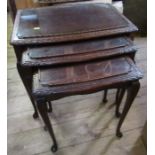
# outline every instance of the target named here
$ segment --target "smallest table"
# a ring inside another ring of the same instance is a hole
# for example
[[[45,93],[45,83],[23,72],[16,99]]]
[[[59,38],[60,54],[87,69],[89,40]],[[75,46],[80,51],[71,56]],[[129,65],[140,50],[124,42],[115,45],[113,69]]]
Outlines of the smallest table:
[[[139,79],[141,79],[142,75],[132,60],[128,57],[120,57],[116,58],[105,60],[86,62],[78,64],[67,65],[63,66],[55,67],[47,67],[39,68],[37,73],[34,75],[33,84],[33,95],[36,100],[36,103],[41,116],[51,136],[53,141],[53,145],[51,149],[53,152],[57,151],[58,146],[54,134],[47,112],[46,107],[46,102],[47,102],[62,98],[67,96],[76,95],[88,94],[107,89],[117,88],[121,89],[118,99],[116,103],[116,116],[121,118],[120,119],[117,127],[116,134],[118,137],[122,137],[122,133],[121,133],[120,129],[133,101],[137,94],[140,86]],[[123,109],[121,115],[119,111],[120,104],[124,94],[125,90],[127,90],[127,95],[126,102]]]

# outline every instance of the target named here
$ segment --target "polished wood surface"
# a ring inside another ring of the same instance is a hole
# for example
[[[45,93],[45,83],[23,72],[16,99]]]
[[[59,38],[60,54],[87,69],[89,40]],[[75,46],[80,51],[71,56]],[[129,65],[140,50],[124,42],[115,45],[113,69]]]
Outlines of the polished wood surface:
[[[116,136],[120,138],[123,136],[121,129],[122,125],[131,106],[139,90],[140,86],[139,80],[144,76],[142,74],[131,59],[127,57],[123,57],[121,58],[116,58],[113,60],[111,59],[106,61],[94,63],[87,63],[80,65],[73,65],[69,67],[51,68],[47,70],[39,70],[39,73],[37,81],[33,82],[33,83],[37,84],[38,88],[33,87],[33,94],[37,104],[40,114],[51,137],[53,142],[51,149],[53,153],[57,151],[59,147],[49,118],[47,113],[46,106],[46,102],[55,100],[64,97],[74,95],[87,94],[110,88],[115,88],[124,89],[123,94],[118,96],[118,100],[116,102],[117,107],[116,108],[116,117],[120,117],[120,119],[116,131]],[[122,98],[125,90],[127,90],[127,96],[125,104],[122,112],[119,116],[119,109]],[[118,72],[118,71],[123,74],[114,74]],[[92,79],[95,77],[97,79]]]
[[[134,32],[138,30],[136,26],[133,24],[125,17],[116,10],[112,5],[101,3],[81,2],[77,3],[62,5],[52,6],[44,8],[31,9],[25,10],[20,10],[17,15],[14,31],[12,38],[12,45],[25,44],[33,44],[46,43],[70,41],[81,40],[106,36],[108,36]],[[53,20],[46,20],[51,19]]]
[[[26,50],[23,53],[21,62],[23,66],[45,66],[62,64],[79,62],[88,61],[96,59],[105,59],[111,57],[123,55],[127,55],[133,58],[137,50],[137,49],[131,40],[127,37],[113,37],[115,38],[103,39],[98,39],[86,41],[82,41],[74,43],[59,44],[57,45],[30,47]]]
[[[40,8],[35,10],[23,10],[21,13],[19,26],[17,35],[21,39],[28,38],[41,37],[45,37],[49,36],[53,37],[56,36],[60,36],[81,33],[79,34],[85,33],[101,31],[123,28],[124,27],[128,27],[128,22],[121,17],[112,7],[113,6],[101,3],[95,4],[87,3],[79,4],[75,4],[70,6],[57,6],[44,8]],[[50,18],[53,20],[48,20],[46,19]]]
[[[20,13],[24,12],[24,10],[20,10],[17,14],[17,17],[15,22],[12,36],[12,40],[11,42],[14,47],[16,56],[17,56],[17,63],[19,75],[20,75],[26,89],[34,107],[35,112],[33,116],[36,118],[37,114],[35,102],[33,99],[32,94],[32,75],[35,69],[39,66],[60,64],[60,62],[65,63],[80,62],[85,61],[92,60],[96,58],[106,58],[111,56],[126,55],[130,56],[133,60],[136,51],[135,48],[131,47],[123,49],[124,48],[121,49],[117,48],[117,50],[111,50],[111,54],[105,55],[106,54],[100,52],[98,53],[90,52],[89,54],[84,55],[78,54],[76,54],[80,56],[66,56],[63,60],[63,57],[61,60],[56,58],[48,59],[43,59],[43,60],[36,63],[36,59],[35,58],[35,62],[30,63],[29,59],[27,62],[28,66],[26,69],[21,60],[24,54],[22,53],[24,52],[28,49],[33,47],[36,45],[42,46],[45,43],[49,43],[51,47],[53,44],[51,37],[41,37],[26,39],[19,39],[18,36],[18,32],[20,25],[20,17],[21,19]],[[137,30],[137,28],[127,19],[115,10],[112,6],[108,5],[106,5],[102,3],[101,7],[112,11],[116,12],[117,16],[118,14],[119,20],[125,21],[129,25],[124,29],[118,29],[107,31],[105,31],[109,36],[114,37],[113,35],[118,34],[118,36],[123,35],[120,32],[128,36],[130,36],[132,32]],[[47,8],[50,9],[54,9],[58,10],[58,7],[61,11],[62,10],[67,7],[67,8],[71,8],[73,10],[74,7],[81,6],[77,8],[80,9],[83,3],[84,5],[84,11],[89,12],[94,9],[94,6],[98,8],[100,3],[92,2],[82,2],[80,3],[72,4],[68,4],[57,6],[53,6]],[[46,8],[42,9],[41,8],[37,9],[31,9],[27,10],[28,14],[32,12],[36,12],[36,10],[44,10],[45,14],[48,14],[48,10],[46,13]],[[34,20],[36,16],[26,16],[28,15],[21,17],[26,20],[24,21],[30,20],[34,21]],[[89,36],[84,33],[81,32],[80,36],[82,40],[85,40],[84,36]],[[51,26],[44,23],[46,26],[47,31]],[[31,26],[28,22],[24,23],[30,26],[27,30],[29,31]],[[98,34],[95,34],[94,38],[99,38]],[[61,42],[61,38],[57,38],[58,40],[56,41]],[[79,17],[79,12],[77,12],[77,17]],[[39,17],[40,19],[44,16],[40,15]],[[91,21],[88,14],[87,16],[90,21]],[[72,30],[77,27],[75,26],[74,28],[74,25]],[[106,35],[101,33],[101,35],[105,36]],[[66,41],[70,40],[66,40],[66,36],[64,36]],[[109,24],[111,24],[111,21],[109,21]],[[94,32],[90,32],[91,35]],[[76,18],[76,13],[74,15]],[[108,17],[110,15],[107,15],[107,19]],[[91,46],[93,50],[93,48],[95,47]],[[101,15],[101,16],[105,16],[106,14],[105,15]],[[101,14],[102,12],[100,8]],[[89,25],[93,25],[92,23]],[[94,25],[97,26],[97,24]],[[85,25],[84,28],[86,28]],[[26,60],[26,58],[23,59]],[[36,66],[36,68],[33,67]],[[47,17],[46,20],[48,19]],[[66,23],[65,21],[64,24]],[[91,38],[93,37],[88,37]],[[105,52],[108,53],[110,52]]]
[[[28,54],[30,58],[35,59],[43,58],[54,57],[69,56],[82,54],[87,53],[94,52],[98,51],[111,50],[115,48],[121,48],[131,45],[133,45],[132,41],[128,38],[118,37],[116,38],[102,39],[98,39],[86,41],[77,42],[59,45],[47,46],[42,46],[31,48],[28,49]]]
[[[40,80],[40,74],[35,74],[33,84],[34,82],[33,94],[38,97],[40,96],[49,97],[53,99],[54,100],[55,98],[59,98],[72,95],[83,94],[87,94],[102,90],[108,88],[114,88],[123,87],[123,85],[131,82],[131,81],[140,80],[138,79],[142,78],[142,74],[138,69],[131,59],[127,58],[127,60],[126,58],[127,64],[120,67],[120,71],[118,72],[124,72],[128,67],[126,69],[126,65],[129,63],[131,67],[129,72],[125,73],[127,74],[123,74],[116,76],[112,76],[111,78],[109,74],[107,77],[108,78],[101,78],[97,80],[81,82],[82,83],[73,83],[72,78],[70,82],[68,81],[65,82],[68,84],[60,85],[59,85],[61,81],[58,81],[58,85],[53,85],[55,86],[50,85],[50,83],[53,77],[60,78],[61,78],[61,73],[60,71],[59,73],[57,69],[54,74],[50,74],[50,71],[47,70],[47,74],[44,75],[43,78],[45,75],[48,79],[46,82],[46,85],[42,84]],[[116,59],[116,61],[120,62],[120,59]],[[47,85],[47,82],[48,81],[49,83],[49,85]],[[73,70],[69,70],[70,73]],[[45,69],[45,72],[46,74],[46,70]],[[53,81],[52,85],[54,83]],[[41,72],[40,70],[39,73]]]
[[[54,132],[47,113],[48,112],[47,101],[50,106],[50,101],[69,96],[74,95],[88,94],[103,90],[114,88],[121,90],[127,90],[127,98],[122,112],[119,116],[119,111],[120,103],[124,94],[125,93],[119,93],[116,102],[116,117],[120,117],[116,132],[116,137],[122,137],[121,126],[137,94],[140,87],[139,79],[142,79],[142,74],[135,65],[133,61],[136,50],[133,45],[130,44],[130,48],[123,53],[127,53],[127,54],[122,54],[124,50],[122,49],[127,49],[127,41],[123,43],[123,35],[130,36],[131,33],[137,31],[137,27],[133,25],[130,21],[116,11],[112,6],[101,3],[91,3],[79,3],[43,8],[24,10],[20,10],[18,13],[15,24],[11,42],[16,50],[16,54],[18,58],[17,66],[19,73],[28,92],[30,97],[32,96],[37,105],[32,102],[34,107],[35,113],[34,118],[38,118],[38,114],[36,110],[36,105],[53,142],[51,149],[55,153],[58,149],[57,141],[55,137]],[[53,58],[58,57],[70,57],[83,54],[91,53],[95,50],[100,51],[119,49],[117,52],[106,60],[97,60],[90,62],[81,62],[81,64],[67,64],[63,67],[61,66],[38,68],[39,64],[36,68],[29,67],[28,72],[23,70],[26,69],[21,62],[23,52],[29,51],[27,55],[32,59],[44,59],[49,57]],[[80,50],[73,50],[67,47],[66,53],[61,51],[61,47],[57,50],[60,52],[51,52],[48,47],[43,47],[46,52],[47,50],[45,57],[42,53],[40,48],[40,54],[35,54],[32,49],[37,45],[42,46],[48,43],[59,43],[72,41],[76,41],[90,39],[99,39],[100,37],[108,39],[117,35],[122,37],[118,42],[118,39],[102,42],[95,42],[89,49],[87,44],[83,47],[84,51]],[[127,51],[132,52],[131,60],[128,56]],[[122,57],[117,58],[121,53]],[[34,72],[35,73],[33,81],[32,80]],[[38,70],[38,74],[34,71]],[[53,20],[46,20],[50,18]]]
[[[129,60],[123,57],[124,58],[112,59],[108,59],[110,60],[92,62],[73,65],[69,65],[46,69],[40,69],[39,74],[40,79],[39,80],[41,85],[56,86],[70,84],[75,84],[79,83],[95,81],[96,80],[108,78],[118,76],[129,73],[131,71],[132,67]]]
[[[49,114],[50,120],[52,123],[59,145],[59,155],[73,155],[77,155],[86,154],[84,155],[97,154],[111,155],[115,152],[116,155],[146,155],[146,149],[141,138],[141,130],[142,130],[146,120],[147,108],[147,71],[146,73],[147,65],[146,44],[147,38],[139,38],[135,37],[135,43],[139,49],[136,55],[136,64],[144,71],[144,77],[141,81],[141,88],[135,100],[123,125],[122,129],[124,136],[120,141],[114,136],[117,119],[114,117],[115,109],[113,103],[115,100],[115,90],[109,90],[108,97],[108,104],[102,105],[103,91],[93,94],[81,96],[73,96],[54,101],[53,104],[53,113]],[[8,140],[8,155],[18,155],[16,154],[32,155],[36,154],[43,155],[51,155],[50,147],[51,145],[51,140],[49,136],[46,132],[43,132],[41,120],[35,121],[32,118],[33,108],[21,81],[16,68],[16,59],[13,48],[9,44],[9,40],[12,29],[12,22],[9,16],[8,18],[8,92],[8,113],[7,111],[8,130],[7,134]],[[124,99],[123,101],[122,106],[124,103]]]

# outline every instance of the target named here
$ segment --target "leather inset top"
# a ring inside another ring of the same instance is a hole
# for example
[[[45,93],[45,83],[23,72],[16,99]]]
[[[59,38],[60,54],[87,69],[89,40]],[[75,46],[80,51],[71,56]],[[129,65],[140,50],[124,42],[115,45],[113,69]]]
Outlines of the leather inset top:
[[[139,70],[131,59],[127,57],[121,57],[119,58],[111,59],[103,61],[97,62],[93,62],[85,64],[79,66],[79,70],[77,64],[75,67],[75,65],[71,67],[67,66],[62,69],[58,68],[54,70],[49,68],[39,69],[37,73],[33,76],[33,94],[36,96],[46,96],[49,100],[53,100],[73,95],[82,95],[87,94],[94,93],[98,91],[102,91],[103,89],[112,88],[116,88],[124,86],[131,84],[130,82],[136,81],[142,78],[144,76],[143,75],[140,70]],[[67,76],[71,76],[71,78],[69,77]]]
[[[22,65],[27,66],[45,66],[63,64],[80,62],[103,58],[103,59],[116,56],[125,55],[131,55],[136,52],[136,48],[133,43],[129,38],[125,37],[113,37],[115,38],[100,39],[84,41],[75,42],[71,43],[66,43],[54,45],[41,46],[43,45],[30,47],[24,52],[23,51],[22,60]]]
[[[40,77],[40,84],[44,85],[53,86],[69,84],[86,82],[100,79],[107,78],[120,75],[125,74],[131,71],[131,66],[129,62],[128,62],[126,58],[119,58],[117,59],[112,59],[104,61],[100,61],[87,63],[78,64],[74,65],[70,65],[62,67],[58,67],[46,69],[40,69],[40,73],[39,71]]]
[[[102,3],[92,3],[88,2],[90,3],[78,3],[70,5],[53,6],[51,7],[33,9],[23,10],[20,15],[20,20],[17,34],[18,38],[22,39],[27,38],[48,37],[54,37],[72,35],[87,33],[98,32],[96,31],[115,30],[121,28],[128,27],[129,23],[127,19],[125,18],[118,12],[111,5]]]
[[[58,57],[65,56],[88,53],[92,52],[108,50],[116,48],[124,47],[128,45],[129,45],[130,42],[126,39],[122,37],[123,38],[115,38],[96,40],[81,42],[74,43],[68,44],[59,45],[51,46],[45,46],[41,47],[29,48],[27,52],[28,52],[29,57],[33,59],[37,59],[53,57]]]

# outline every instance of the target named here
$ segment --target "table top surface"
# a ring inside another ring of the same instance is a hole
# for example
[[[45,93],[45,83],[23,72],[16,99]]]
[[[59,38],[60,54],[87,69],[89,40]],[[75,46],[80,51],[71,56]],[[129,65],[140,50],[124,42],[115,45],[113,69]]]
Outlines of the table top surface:
[[[131,59],[127,57],[119,57],[121,58],[116,58],[94,62],[80,64],[76,64],[71,66],[69,65],[64,67],[50,68],[40,68],[36,74],[34,75],[33,88],[33,94],[36,96],[43,96],[50,97],[54,96],[54,98],[60,98],[66,96],[82,94],[87,94],[99,91],[104,89],[111,88],[116,88],[125,86],[131,82],[141,79],[143,76],[142,74]]]
[[[137,27],[133,24],[125,17],[116,10],[112,5],[96,2],[97,3],[91,2],[78,2],[69,4],[53,6],[33,9],[19,10],[16,17],[12,38],[12,44],[17,45],[29,44],[52,43],[71,41],[87,39],[101,37],[109,36],[118,34],[134,32],[137,31]]]
[[[75,63],[97,59],[102,58],[102,59],[111,57],[115,56],[124,55],[136,52],[136,48],[132,41],[127,37],[113,37],[115,38],[102,39],[98,39],[73,43],[65,43],[57,45],[51,46],[50,45],[46,46],[39,46],[29,47],[23,52],[22,59],[22,65],[27,66],[47,66],[52,65],[50,66],[71,63]]]
[[[46,69],[40,69],[39,74],[40,74],[39,79],[41,85],[50,86],[56,86],[70,84],[87,82],[100,79],[108,78],[121,75],[126,74],[131,71],[131,64],[123,57],[124,58],[112,59],[104,61],[98,61],[86,62],[78,64],[69,65],[58,67],[50,68],[52,67],[50,67]]]

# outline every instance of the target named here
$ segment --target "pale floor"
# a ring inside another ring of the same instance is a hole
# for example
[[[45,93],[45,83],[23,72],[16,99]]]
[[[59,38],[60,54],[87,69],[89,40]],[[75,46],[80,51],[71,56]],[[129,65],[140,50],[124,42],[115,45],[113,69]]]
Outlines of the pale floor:
[[[127,155],[146,155],[146,149],[144,146],[141,136],[141,132],[146,121],[147,95],[147,84],[146,80],[147,76],[146,65],[147,56],[146,51],[146,38],[136,38],[135,42],[138,46],[139,50],[136,57],[137,65],[141,68],[144,73],[144,77],[141,81],[141,87],[137,97],[135,100],[123,125],[122,130],[124,134],[123,138],[119,139],[115,137],[115,131],[118,120],[114,116],[114,108],[113,104],[115,95],[115,90],[109,92],[107,105],[101,104],[103,92],[99,92],[91,95],[69,97],[53,102],[53,114],[49,114],[59,146],[59,149],[56,155]],[[16,69],[16,60],[13,49],[9,44],[9,42],[12,25],[10,18],[8,18],[8,111],[7,115],[8,125],[8,155],[52,155],[50,149],[52,142],[48,133],[43,130],[43,122],[39,119],[35,121],[32,117],[33,109]]]

